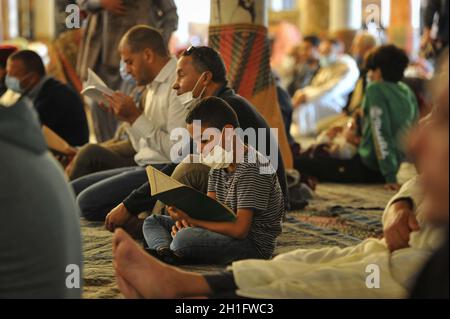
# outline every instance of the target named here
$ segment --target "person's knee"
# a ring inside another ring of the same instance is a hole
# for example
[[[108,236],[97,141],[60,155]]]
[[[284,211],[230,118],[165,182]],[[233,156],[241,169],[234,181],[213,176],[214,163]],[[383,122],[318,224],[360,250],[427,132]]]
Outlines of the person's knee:
[[[172,178],[173,178],[182,183],[205,193],[207,192],[207,188],[210,169],[209,167],[203,164],[197,163],[180,163],[176,168],[172,174]]]
[[[106,216],[101,216],[98,212],[98,210],[95,204],[96,202],[96,196],[92,194],[92,192],[88,190],[84,190],[86,191],[83,191],[77,196],[76,201],[79,208],[82,216],[86,219],[90,221],[104,221],[105,217]]]
[[[70,180],[74,180],[78,178],[86,175],[86,174],[91,172],[91,165],[99,156],[104,150],[104,148],[97,144],[87,144],[80,149],[74,159],[73,165],[70,174]]]
[[[151,215],[145,219],[142,228],[143,232],[145,237],[150,234],[151,234],[154,229],[162,226],[162,220],[164,216],[156,215]]]
[[[170,247],[175,254],[180,257],[190,257],[194,254],[194,250],[199,246],[199,237],[202,231],[200,228],[190,227],[189,228],[185,228],[177,232],[176,236],[174,237]]]

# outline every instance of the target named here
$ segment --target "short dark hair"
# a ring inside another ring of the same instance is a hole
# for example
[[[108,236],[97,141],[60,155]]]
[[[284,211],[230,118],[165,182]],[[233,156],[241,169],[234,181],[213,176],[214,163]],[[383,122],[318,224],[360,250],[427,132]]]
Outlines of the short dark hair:
[[[191,56],[194,68],[200,73],[206,72],[208,71],[212,73],[212,81],[216,83],[223,83],[227,82],[226,73],[226,68],[223,60],[219,52],[218,52],[212,48],[205,46],[200,46],[198,47],[192,46],[185,50],[182,54],[182,56]]]
[[[9,59],[14,60],[21,60],[24,65],[27,72],[32,72],[37,74],[41,77],[44,77],[46,74],[46,70],[43,62],[41,57],[35,52],[30,50],[22,50],[14,53],[9,57]]]
[[[128,30],[121,40],[121,45],[127,45],[133,53],[141,52],[146,49],[150,49],[160,56],[169,56],[168,48],[163,38],[162,33],[158,29],[144,25],[137,25]]]
[[[227,102],[220,98],[216,97],[209,97],[201,99],[199,102],[197,102],[189,112],[186,118],[186,124],[193,124],[194,121],[201,121],[203,125],[207,125],[211,128],[216,128],[221,130],[227,125],[231,125],[235,128],[238,128],[240,126],[236,112],[231,108]]]
[[[309,35],[311,36],[306,36],[303,38],[303,42],[307,42],[311,44],[314,47],[318,47],[320,44],[320,40],[317,36],[313,35]]]
[[[375,49],[369,53],[366,59],[366,68],[369,70],[373,70],[380,69],[384,81],[393,82],[397,82],[401,81],[404,77],[404,73],[409,63],[409,58],[404,50],[394,45],[384,45],[380,47]]]

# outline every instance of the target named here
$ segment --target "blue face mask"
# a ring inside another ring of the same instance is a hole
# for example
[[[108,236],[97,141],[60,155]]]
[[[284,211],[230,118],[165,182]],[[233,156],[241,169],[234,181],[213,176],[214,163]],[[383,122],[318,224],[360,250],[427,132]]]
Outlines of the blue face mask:
[[[124,61],[122,59],[120,62],[120,74],[123,81],[128,82],[134,85],[136,85],[136,81],[135,80],[132,76],[132,75],[127,72],[126,69],[126,65]]]
[[[5,84],[7,88],[16,93],[23,94],[24,92],[24,91],[22,87],[18,78],[7,75],[5,79]]]

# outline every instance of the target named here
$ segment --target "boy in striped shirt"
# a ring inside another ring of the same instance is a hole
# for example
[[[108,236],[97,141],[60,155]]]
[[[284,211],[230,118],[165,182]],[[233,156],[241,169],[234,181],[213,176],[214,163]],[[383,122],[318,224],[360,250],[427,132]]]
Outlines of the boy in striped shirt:
[[[188,131],[198,146],[202,154],[202,163],[211,167],[208,185],[208,196],[231,208],[237,215],[235,222],[213,222],[196,220],[174,207],[167,207],[168,216],[151,216],[145,221],[143,229],[145,239],[151,252],[164,261],[177,263],[188,260],[193,262],[227,264],[240,259],[268,259],[272,257],[276,244],[276,239],[281,233],[281,225],[284,212],[284,200],[275,170],[268,159],[253,148],[245,144],[235,131],[239,126],[236,114],[223,99],[212,97],[202,100],[191,110],[186,119]],[[219,133],[220,138],[213,134],[208,134],[214,129]],[[201,128],[195,129],[196,123],[201,123]]]

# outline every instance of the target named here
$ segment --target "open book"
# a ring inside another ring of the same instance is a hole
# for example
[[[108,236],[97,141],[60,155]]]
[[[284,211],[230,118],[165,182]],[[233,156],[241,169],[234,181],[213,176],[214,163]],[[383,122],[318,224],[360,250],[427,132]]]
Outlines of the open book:
[[[165,204],[176,208],[183,211],[191,217],[198,220],[221,222],[227,222],[234,221],[236,217],[235,213],[229,208],[219,202],[196,190],[179,182],[156,169],[150,166],[146,169],[151,189],[151,195]]]
[[[84,88],[81,92],[81,94],[90,98],[98,103],[102,103],[106,106],[109,106],[109,103],[103,95],[104,94],[109,96],[113,95],[114,91],[110,89],[98,75],[90,69],[88,69],[88,79],[84,86]]]

